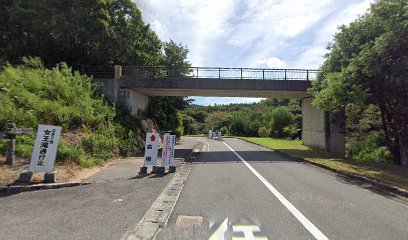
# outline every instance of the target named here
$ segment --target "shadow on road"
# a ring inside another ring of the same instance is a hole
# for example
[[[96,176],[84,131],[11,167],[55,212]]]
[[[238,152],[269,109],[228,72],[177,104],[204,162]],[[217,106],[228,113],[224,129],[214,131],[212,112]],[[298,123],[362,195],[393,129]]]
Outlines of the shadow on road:
[[[245,161],[254,163],[259,162],[280,163],[278,162],[291,163],[304,163],[296,158],[290,158],[283,155],[277,152],[269,151],[237,151],[235,152],[245,159]],[[242,163],[240,159],[231,151],[215,151],[211,152],[199,152],[193,162],[198,164],[215,163]]]
[[[264,151],[234,151],[238,154],[248,163],[269,163],[273,164],[277,163],[296,164],[300,164],[304,165],[311,166],[308,162],[302,161],[301,159],[289,157],[279,152],[271,151]],[[353,176],[348,176],[340,173],[332,172],[332,171],[315,166],[312,167],[327,174],[334,175],[338,181],[340,181],[346,184],[357,186],[388,198],[392,198],[394,199],[400,195],[395,194],[387,189],[383,187],[376,184],[372,184],[362,179],[357,178]],[[196,154],[196,158],[191,162],[194,164],[213,164],[238,163],[242,164],[242,162],[233,152],[229,151],[214,151],[210,152],[200,152]],[[293,151],[299,151],[294,149]]]

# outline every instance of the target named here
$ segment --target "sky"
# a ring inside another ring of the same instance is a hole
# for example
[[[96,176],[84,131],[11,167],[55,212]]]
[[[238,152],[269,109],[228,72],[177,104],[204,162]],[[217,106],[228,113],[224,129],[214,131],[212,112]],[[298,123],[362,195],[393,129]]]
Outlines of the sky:
[[[136,0],[135,2],[141,11],[143,19],[158,35],[162,41],[173,40],[187,46],[189,50],[188,61],[195,67],[241,67],[317,69],[323,62],[323,56],[327,51],[326,46],[332,41],[334,33],[338,31],[338,26],[349,23],[366,12],[373,0]],[[249,102],[258,102],[260,98],[229,98],[207,97],[193,97],[195,104],[206,105]]]

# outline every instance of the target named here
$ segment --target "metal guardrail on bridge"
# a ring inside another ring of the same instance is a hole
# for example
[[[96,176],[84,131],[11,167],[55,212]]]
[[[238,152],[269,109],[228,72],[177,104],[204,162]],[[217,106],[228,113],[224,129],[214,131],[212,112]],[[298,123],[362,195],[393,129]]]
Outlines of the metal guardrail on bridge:
[[[269,80],[303,80],[307,81],[316,79],[319,70],[300,69],[271,69],[249,68],[223,68],[201,67],[178,68],[160,67],[149,67],[127,66],[122,66],[122,76],[125,77],[141,78],[156,77],[167,77],[202,78],[227,79],[246,79]]]

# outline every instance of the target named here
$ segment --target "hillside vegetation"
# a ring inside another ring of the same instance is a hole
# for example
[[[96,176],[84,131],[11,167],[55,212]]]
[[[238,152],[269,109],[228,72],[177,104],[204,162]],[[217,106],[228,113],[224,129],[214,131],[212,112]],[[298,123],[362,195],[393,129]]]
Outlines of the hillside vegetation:
[[[100,164],[107,159],[116,155],[129,155],[131,150],[131,143],[132,135],[139,127],[139,122],[108,103],[90,77],[74,72],[65,64],[59,64],[51,69],[44,69],[39,59],[29,58],[23,58],[24,64],[16,66],[6,65],[0,72],[0,127],[2,131],[9,120],[16,123],[17,127],[30,127],[35,129],[38,124],[45,124],[62,126],[63,132],[58,148],[57,161],[73,161],[83,166],[87,167]],[[35,133],[17,137],[17,155],[24,158],[30,157],[34,141]],[[5,141],[0,141],[1,154],[5,152]]]
[[[253,136],[285,138],[301,138],[301,124],[302,120],[301,109],[299,100],[280,99],[265,99],[258,103],[244,104],[235,104],[208,106],[191,105],[184,111],[183,124],[185,133],[190,134],[207,133],[209,129],[220,130],[224,134],[229,134],[243,136]]]

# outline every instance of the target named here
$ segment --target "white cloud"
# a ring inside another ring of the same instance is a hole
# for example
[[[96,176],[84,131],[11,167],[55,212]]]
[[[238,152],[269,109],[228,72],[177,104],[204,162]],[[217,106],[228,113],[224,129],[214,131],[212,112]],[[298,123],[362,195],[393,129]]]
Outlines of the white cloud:
[[[291,65],[296,66],[303,68],[318,68],[323,62],[323,57],[327,52],[326,48],[329,42],[331,42],[333,38],[333,35],[337,32],[340,25],[347,24],[351,22],[359,16],[363,15],[369,7],[372,0],[364,0],[364,1],[357,3],[350,4],[347,8],[338,11],[329,18],[329,20],[322,27],[315,30],[316,38],[314,42],[306,47],[306,50],[295,59],[293,60]]]
[[[269,58],[264,58],[261,60],[257,61],[256,65],[258,66],[256,67],[273,68],[283,68],[287,67],[287,66],[286,62],[282,60],[277,57],[267,57]]]
[[[144,20],[149,23],[156,23],[151,25],[153,30],[157,31],[160,38],[167,41],[170,39],[187,44],[190,50],[189,59],[194,65],[204,65],[211,64],[209,58],[214,52],[213,47],[220,44],[221,37],[223,36],[228,28],[228,19],[234,14],[235,0],[212,1],[190,0],[150,0],[143,2],[136,1],[136,3],[141,10]]]
[[[349,23],[359,15],[363,15],[373,0],[240,0],[156,0],[140,1],[135,1],[142,13],[144,21],[151,24],[152,29],[156,31],[160,38],[165,41],[172,39],[187,45],[190,51],[188,58],[194,66],[217,67],[255,67],[278,68],[318,68],[321,64],[328,44],[337,30],[337,26]]]

